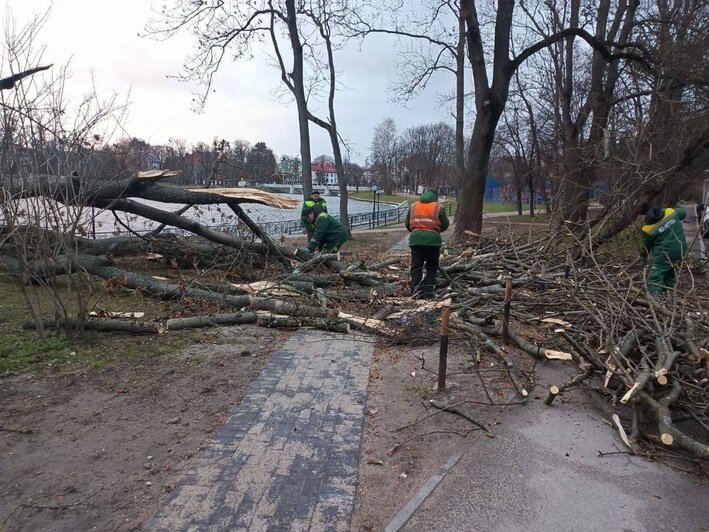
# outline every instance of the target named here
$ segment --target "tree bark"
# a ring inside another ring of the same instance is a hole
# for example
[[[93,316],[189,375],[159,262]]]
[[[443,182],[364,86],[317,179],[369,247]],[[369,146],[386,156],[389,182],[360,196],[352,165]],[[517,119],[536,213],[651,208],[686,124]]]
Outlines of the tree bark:
[[[463,183],[465,172],[464,134],[465,94],[465,46],[466,40],[465,19],[460,13],[458,19],[458,28],[459,36],[456,51],[456,91],[455,140],[456,174],[457,188],[459,191]]]
[[[285,0],[286,10],[286,22],[293,54],[292,85],[297,107],[300,141],[300,150],[302,162],[301,174],[304,198],[308,198],[312,191],[312,173],[311,164],[312,160],[311,153],[308,112],[304,84],[304,71],[303,48],[297,23],[295,0]]]

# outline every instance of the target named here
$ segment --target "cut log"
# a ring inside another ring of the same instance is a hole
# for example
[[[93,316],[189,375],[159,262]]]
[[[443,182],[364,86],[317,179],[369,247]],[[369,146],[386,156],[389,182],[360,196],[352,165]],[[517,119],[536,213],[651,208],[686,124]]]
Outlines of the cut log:
[[[254,312],[240,312],[238,313],[232,313],[196,316],[185,318],[180,318],[170,319],[166,321],[166,326],[167,330],[181,330],[195,328],[257,323],[257,314]]]
[[[674,437],[671,434],[667,433],[663,433],[660,438],[663,444],[669,446],[673,445],[674,441]]]
[[[547,405],[551,405],[556,396],[560,393],[559,387],[555,386],[551,386],[549,389],[549,392],[544,402],[546,406]]]
[[[134,334],[158,334],[164,332],[165,328],[161,324],[150,322],[129,321],[118,319],[90,319],[86,320],[82,323],[75,319],[70,319],[54,320],[46,319],[42,321],[42,326],[47,329],[56,328],[74,329],[79,330],[83,327],[84,330],[90,330],[104,332],[124,332]],[[23,324],[23,329],[36,329],[38,324],[33,321],[28,321]]]
[[[311,327],[326,331],[347,334],[351,331],[348,322],[329,319],[304,317],[276,315],[268,313],[258,312],[258,326],[273,328],[288,328]]]

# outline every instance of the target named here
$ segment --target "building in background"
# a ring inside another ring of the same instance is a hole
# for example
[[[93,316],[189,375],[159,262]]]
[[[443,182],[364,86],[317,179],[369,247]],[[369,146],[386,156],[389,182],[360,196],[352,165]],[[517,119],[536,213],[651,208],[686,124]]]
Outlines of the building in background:
[[[338,181],[336,167],[334,162],[326,161],[319,161],[311,164],[312,173],[312,182],[313,186],[338,186]]]
[[[300,184],[301,178],[301,163],[298,157],[293,158],[286,156],[282,156],[278,164],[275,175],[276,182],[283,184]]]

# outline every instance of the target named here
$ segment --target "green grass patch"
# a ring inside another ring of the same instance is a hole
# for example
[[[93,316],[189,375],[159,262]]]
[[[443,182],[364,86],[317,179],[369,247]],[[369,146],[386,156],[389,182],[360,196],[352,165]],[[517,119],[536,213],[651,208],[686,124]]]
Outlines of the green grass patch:
[[[87,367],[101,369],[120,363],[139,363],[177,354],[185,347],[197,343],[218,343],[221,339],[209,333],[209,329],[170,332],[159,335],[137,335],[122,333],[104,333],[92,331],[84,331],[79,339],[70,340],[64,330],[47,330],[47,338],[41,338],[36,331],[23,329],[23,324],[31,318],[20,284],[14,280],[0,276],[0,374],[9,373],[32,372],[50,368],[72,371]],[[159,319],[169,314],[175,303],[158,301],[137,295],[133,291],[120,289],[107,292],[99,280],[92,285],[89,305],[113,311],[144,311],[148,320]],[[35,302],[39,304],[44,318],[53,316],[48,294],[37,287],[31,287],[35,292]],[[65,287],[66,278],[58,278],[57,283],[60,289]],[[66,300],[70,313],[76,311],[73,304]]]
[[[66,362],[74,356],[73,343],[65,337],[53,337],[42,339],[35,333],[28,332],[24,334],[4,335],[0,338],[0,374],[8,372],[15,372],[41,364]]]
[[[516,204],[503,202],[485,202],[483,206],[484,212],[491,212],[495,213],[500,212],[516,212],[517,208]]]
[[[483,206],[484,213],[511,212],[516,212],[516,205],[502,202],[501,203],[495,202],[485,202]],[[455,216],[458,209],[458,205],[457,201],[441,201],[441,203],[445,208],[448,216]]]
[[[503,222],[522,223],[536,223],[545,224],[549,222],[552,217],[544,212],[544,213],[536,215],[532,217],[528,214],[519,215],[515,214],[498,218],[496,219]]]

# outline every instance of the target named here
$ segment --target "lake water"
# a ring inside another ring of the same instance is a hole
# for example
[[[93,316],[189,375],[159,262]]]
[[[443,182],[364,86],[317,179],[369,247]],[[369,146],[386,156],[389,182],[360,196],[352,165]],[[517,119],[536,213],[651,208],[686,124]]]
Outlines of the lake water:
[[[114,213],[109,210],[85,208],[78,211],[73,207],[68,207],[45,198],[34,198],[30,200],[22,200],[13,204],[19,211],[16,215],[20,224],[30,220],[45,227],[54,228],[62,232],[70,231],[79,212],[81,221],[77,230],[81,234],[90,235],[92,231],[91,217],[95,219],[95,231],[98,238],[127,233],[126,227],[138,233],[149,231],[157,227],[159,223],[142,217],[118,211]],[[270,224],[279,226],[267,228],[275,235],[285,230],[280,225],[273,222],[282,222],[299,221],[302,205],[302,196],[298,194],[281,194],[284,196],[298,200],[301,205],[292,209],[279,209],[258,204],[241,204],[243,210],[259,225]],[[231,230],[237,217],[226,204],[192,206],[183,216],[217,230]],[[350,215],[372,212],[372,202],[350,199],[348,203],[348,210]],[[134,198],[132,200],[163,210],[173,212],[180,210],[184,205],[159,202]],[[339,196],[330,196],[326,198],[329,213],[335,216],[339,216]],[[395,209],[395,205],[381,203],[378,208],[382,212]],[[0,225],[4,223],[2,210],[0,212]]]
[[[207,226],[220,226],[231,225],[236,217],[229,207],[224,204],[195,206],[185,212],[183,216],[201,223]],[[256,222],[260,224],[271,222],[283,222],[300,219],[302,204],[294,209],[279,209],[258,204],[241,204],[242,209]],[[118,231],[122,233],[126,230],[116,221],[113,213],[109,211],[96,211],[96,230],[97,236],[108,236]],[[132,230],[138,232],[151,230],[159,224],[141,217],[120,212],[115,212],[120,220]],[[372,212],[372,203],[351,198],[348,202],[349,215]],[[142,203],[165,210],[176,211],[184,206],[177,204],[166,204],[149,200],[135,199]],[[339,197],[335,196],[326,197],[328,213],[339,217]],[[396,208],[395,205],[380,203],[379,210],[383,211]],[[294,194],[281,194],[287,197],[302,200],[302,195]]]

